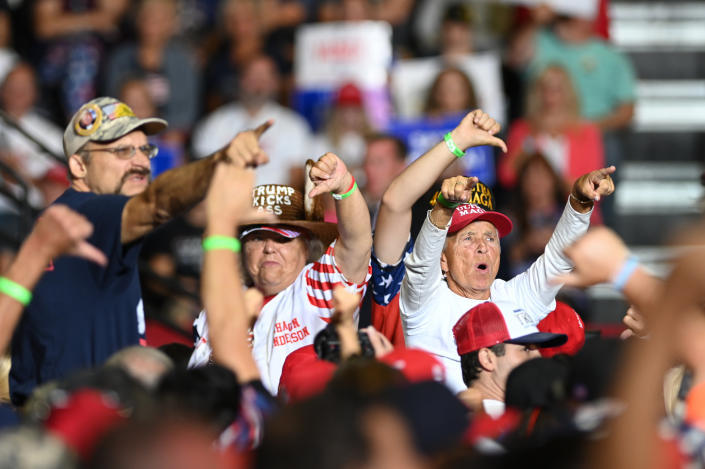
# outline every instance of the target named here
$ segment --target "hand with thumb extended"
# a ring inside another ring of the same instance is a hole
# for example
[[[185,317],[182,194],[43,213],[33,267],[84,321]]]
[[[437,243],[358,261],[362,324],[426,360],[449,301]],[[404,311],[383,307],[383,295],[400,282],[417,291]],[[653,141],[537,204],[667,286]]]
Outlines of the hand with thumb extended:
[[[479,109],[470,112],[463,118],[458,126],[451,132],[451,136],[458,147],[464,151],[469,148],[484,145],[490,145],[500,148],[503,152],[507,153],[507,147],[504,141],[495,136],[501,131],[501,125],[483,111]]]
[[[308,175],[315,186],[308,195],[312,198],[326,192],[331,192],[337,194],[341,194],[348,190],[353,181],[353,177],[349,172],[343,161],[335,154],[329,152],[320,157],[317,162],[313,164]]]

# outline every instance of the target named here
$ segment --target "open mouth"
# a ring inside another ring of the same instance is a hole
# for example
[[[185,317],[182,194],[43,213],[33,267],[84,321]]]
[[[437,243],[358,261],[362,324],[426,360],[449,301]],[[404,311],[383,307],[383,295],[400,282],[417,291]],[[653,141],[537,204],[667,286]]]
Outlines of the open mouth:
[[[488,269],[488,265],[484,263],[481,263],[477,265],[476,268],[481,271],[487,271]]]

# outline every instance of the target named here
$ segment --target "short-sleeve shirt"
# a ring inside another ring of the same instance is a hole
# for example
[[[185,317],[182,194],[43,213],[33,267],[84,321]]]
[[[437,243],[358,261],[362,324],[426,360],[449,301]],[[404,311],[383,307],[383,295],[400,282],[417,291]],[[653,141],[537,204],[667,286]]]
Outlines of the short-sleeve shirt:
[[[66,205],[84,216],[93,224],[94,230],[88,241],[102,251],[109,260],[106,267],[75,257],[64,256],[53,260],[34,289],[33,300],[26,308],[12,339],[12,365],[10,373],[10,390],[13,403],[20,405],[37,385],[63,377],[73,371],[101,364],[114,352],[127,346],[138,344],[144,336],[144,319],[137,265],[140,240],[124,246],[121,241],[122,211],[129,198],[121,195],[101,195],[67,189],[54,203]]]
[[[364,282],[356,283],[348,281],[335,263],[334,252],[336,241],[333,241],[319,260],[304,267],[293,283],[273,297],[267,299],[253,328],[252,352],[260,373],[263,385],[273,396],[277,394],[284,361],[290,353],[304,346],[312,344],[316,334],[327,325],[334,310],[333,297],[333,289],[340,285],[363,297],[371,274],[370,266]],[[211,348],[208,339],[208,331],[205,310],[194,322],[195,347],[188,367],[204,365],[210,356]],[[354,313],[355,322],[358,322],[359,306]]]
[[[536,55],[531,65],[532,73],[537,74],[548,65],[557,64],[566,69],[572,80],[580,101],[581,115],[590,120],[595,120],[608,114],[621,104],[636,101],[636,81],[633,67],[626,57],[613,46],[597,37],[580,44],[571,44],[560,41],[551,31],[540,31],[536,38]]]

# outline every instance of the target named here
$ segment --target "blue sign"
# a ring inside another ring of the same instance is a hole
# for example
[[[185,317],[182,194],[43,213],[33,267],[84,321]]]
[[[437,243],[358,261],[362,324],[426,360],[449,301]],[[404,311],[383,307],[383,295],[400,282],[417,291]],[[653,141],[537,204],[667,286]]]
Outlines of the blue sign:
[[[409,163],[418,158],[440,141],[446,133],[454,129],[458,124],[463,116],[456,116],[439,120],[435,119],[424,118],[409,120],[392,120],[387,132],[403,140],[409,148],[408,158]],[[494,160],[494,147],[485,145],[468,149],[462,160],[465,166],[464,175],[477,177],[488,186],[493,186],[496,180]]]

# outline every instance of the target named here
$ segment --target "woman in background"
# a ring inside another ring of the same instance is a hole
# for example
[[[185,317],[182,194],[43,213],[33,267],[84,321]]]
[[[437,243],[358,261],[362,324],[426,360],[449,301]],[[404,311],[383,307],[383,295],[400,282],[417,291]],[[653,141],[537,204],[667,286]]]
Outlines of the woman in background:
[[[516,185],[518,178],[518,168],[521,154],[538,152],[544,155],[549,164],[565,181],[568,186],[581,175],[593,169],[606,166],[601,134],[596,124],[580,119],[578,99],[569,75],[562,67],[552,65],[545,68],[532,83],[527,96],[526,117],[515,121],[510,127],[507,139],[508,153],[501,158],[498,169],[498,179],[503,186],[510,188]]]

